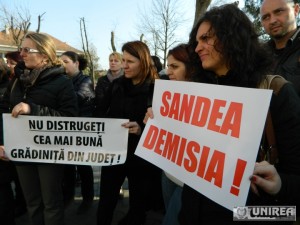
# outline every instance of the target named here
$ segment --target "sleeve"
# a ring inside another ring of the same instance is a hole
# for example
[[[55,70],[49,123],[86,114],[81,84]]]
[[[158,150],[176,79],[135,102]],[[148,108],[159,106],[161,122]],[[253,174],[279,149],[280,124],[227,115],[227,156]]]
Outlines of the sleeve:
[[[282,182],[282,186],[280,191],[277,195],[276,197],[281,203],[292,206],[296,206],[299,205],[300,201],[300,191],[299,193],[300,185],[300,177],[299,175],[287,174],[280,173],[280,175]]]
[[[99,79],[96,88],[95,106],[94,111],[94,117],[97,117],[102,118],[107,116],[109,108],[113,90],[115,82],[109,83],[107,88],[105,88],[104,83],[103,81],[99,81]]]
[[[277,166],[278,171],[282,173],[291,174],[296,174],[300,175],[300,99],[291,83],[286,83],[281,89],[278,95],[273,95],[270,106],[276,141],[277,146],[278,150],[278,156],[279,162]]]
[[[84,80],[79,84],[79,87],[77,92],[77,96],[79,111],[79,116],[84,117],[91,117],[93,113],[94,109],[95,92],[93,86],[91,79],[87,76],[86,76]]]
[[[104,77],[100,77],[97,82],[97,84],[95,90],[95,98],[97,102],[102,101],[106,92],[107,92],[110,82],[105,80],[105,75]]]

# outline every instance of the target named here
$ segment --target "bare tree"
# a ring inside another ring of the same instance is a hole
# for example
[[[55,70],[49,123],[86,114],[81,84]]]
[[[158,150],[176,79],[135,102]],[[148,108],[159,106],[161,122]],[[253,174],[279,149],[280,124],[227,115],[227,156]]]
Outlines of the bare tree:
[[[82,48],[87,59],[88,60],[88,64],[90,75],[92,79],[93,84],[95,85],[96,81],[95,76],[95,63],[96,65],[99,59],[96,54],[96,51],[94,46],[90,46],[90,45],[89,41],[87,37],[87,33],[84,16],[83,18],[80,18],[80,28],[82,44]]]
[[[42,18],[46,12],[44,12],[44,13],[38,16],[38,27],[36,31],[38,34],[40,31],[40,30]]]
[[[138,25],[140,31],[148,38],[147,43],[152,50],[153,50],[155,55],[159,56],[163,60],[164,68],[166,65],[166,58],[168,49],[172,46],[179,41],[176,37],[176,32],[185,21],[183,12],[180,12],[180,4],[179,0],[152,0],[152,5],[149,11],[149,8],[142,13],[140,22]]]
[[[115,42],[115,38],[114,31],[112,31],[111,34],[111,45],[113,52],[116,52]]]
[[[23,8],[19,7],[15,7],[15,11],[11,11],[6,7],[2,3],[0,10],[0,22],[2,22],[9,30],[9,34],[12,35],[12,40],[13,38],[14,43],[18,48],[19,49],[21,45],[21,43],[24,37],[28,32],[29,28],[31,24],[31,17],[29,12],[28,9]]]

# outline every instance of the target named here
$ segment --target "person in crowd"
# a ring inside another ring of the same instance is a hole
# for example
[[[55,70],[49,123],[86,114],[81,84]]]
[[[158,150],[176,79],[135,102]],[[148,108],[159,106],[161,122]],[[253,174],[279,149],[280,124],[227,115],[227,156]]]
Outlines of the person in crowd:
[[[98,102],[102,101],[107,90],[110,84],[116,79],[123,75],[124,75],[124,71],[122,67],[122,54],[121,54],[117,52],[114,52],[109,55],[109,69],[106,75],[99,78],[95,89],[96,97],[96,102]]]
[[[173,48],[169,50],[167,58],[167,68],[166,72],[169,80],[176,81],[191,81],[196,72],[196,68],[192,65],[192,61],[190,59],[188,45],[186,44],[180,44]],[[178,219],[178,214],[180,210],[181,206],[181,195],[183,183],[179,180],[168,173],[164,172],[161,179],[162,181],[162,187],[164,202],[166,208],[166,212],[161,225],[167,225],[171,224],[174,225],[179,224]],[[144,123],[146,123],[149,118],[154,118],[153,112],[151,107],[149,107],[145,116]]]
[[[96,102],[100,102],[102,101],[107,90],[109,86],[113,81],[114,80],[124,75],[124,71],[122,67],[122,54],[117,52],[112,52],[109,56],[109,69],[106,75],[99,78],[95,89],[96,97]],[[123,187],[120,188],[119,198],[121,199],[125,196],[124,195]]]
[[[126,160],[124,164],[112,166],[106,166],[101,168],[100,196],[97,215],[97,225],[111,225],[113,214],[118,200],[119,190],[126,176],[128,180],[129,190],[129,210],[126,217],[119,224],[139,225],[145,223],[146,212],[154,197],[150,195],[152,184],[151,180],[156,176],[159,176],[158,168],[145,160],[135,155],[134,153],[144,127],[143,120],[147,107],[148,99],[154,84],[154,79],[158,78],[155,68],[152,66],[150,52],[146,44],[140,41],[132,41],[124,44],[122,48],[124,75],[112,82],[107,91],[101,104],[96,101],[97,112],[96,117],[117,118],[126,118],[131,121],[121,125],[125,128],[123,129],[128,129],[129,135]]]
[[[299,6],[298,1],[290,0],[264,0],[261,5],[260,11],[261,23],[265,31],[271,38],[271,39],[267,44],[272,51],[273,55],[274,63],[273,67],[272,74],[278,74],[282,76],[287,80],[293,83],[296,89],[299,96],[300,96],[300,68],[299,64],[300,50],[300,29],[297,25],[297,19],[299,12]]]
[[[199,67],[200,73],[192,80],[200,82],[222,85],[253,88],[257,88],[261,82],[269,72],[272,64],[272,58],[266,49],[260,42],[252,24],[248,17],[234,4],[226,4],[219,7],[215,7],[206,12],[199,20],[190,33],[189,45],[191,50],[191,57],[195,66]],[[282,181],[282,187],[278,195],[273,195],[264,187],[257,196],[252,190],[248,194],[247,205],[297,205],[297,198],[292,198],[298,195],[299,185],[293,180],[296,176],[299,181],[300,169],[300,113],[299,96],[291,83],[285,83],[278,94],[273,93],[270,105],[270,110],[276,138],[278,155],[278,162],[275,166]],[[233,224],[233,212],[217,204],[189,186],[184,185],[182,195],[182,207],[179,214],[179,220],[181,225],[216,224]],[[280,220],[281,224],[285,223]],[[256,174],[253,177],[260,175]]]
[[[4,59],[0,58],[0,101],[2,101],[3,97],[8,85],[9,81],[10,74],[10,70],[6,63],[5,63]]]
[[[15,194],[15,217],[18,217],[26,213],[26,205],[22,189],[21,188],[17,172],[14,165],[12,165],[13,183],[14,181],[15,190],[14,188]],[[7,65],[10,71],[8,78],[8,80],[12,80],[14,76],[14,69],[17,64],[18,63],[22,61],[22,58],[19,51],[15,51],[13,52],[7,52],[5,55]],[[8,82],[5,84],[8,85]]]
[[[56,48],[53,41],[50,37],[40,33],[27,33],[22,42],[20,51],[23,61],[17,64],[15,68],[15,75],[11,81],[0,105],[1,113],[10,111],[12,117],[16,118],[20,115],[41,116],[61,116],[68,117],[77,116],[78,111],[76,94],[74,90],[72,82],[64,74],[64,68],[61,61],[56,57]],[[17,171],[26,202],[28,212],[31,224],[36,225],[46,224],[49,225],[64,225],[64,210],[62,188],[63,169],[65,165],[59,164],[38,163],[22,162],[15,162]],[[2,151],[3,149],[3,128],[1,119],[1,138],[0,143]]]
[[[162,71],[163,67],[163,66],[158,56],[154,55],[151,56],[153,64],[155,67],[157,71],[157,73],[160,73]]]
[[[8,68],[9,66],[10,72],[9,79],[10,81],[13,77],[14,75],[14,69],[18,62],[22,61],[22,58],[19,51],[15,51],[13,52],[7,52],[5,55],[6,60],[7,64]]]
[[[153,206],[151,208],[156,212],[165,213],[165,205],[163,197],[162,188],[162,182],[161,175],[154,178],[157,178],[157,180],[152,180],[152,194],[158,197],[156,198],[157,202],[153,202]],[[165,73],[163,76],[159,73],[162,71],[163,66],[161,62],[159,57],[155,55],[152,55],[151,57],[152,61],[152,65],[155,67],[156,71],[158,74],[160,79],[168,79],[167,75]],[[148,102],[150,101],[151,103],[152,95]],[[162,173],[161,169],[160,172],[161,173]]]
[[[88,76],[83,74],[83,70],[87,67],[87,61],[82,54],[80,55],[72,51],[66,51],[60,57],[63,62],[67,76],[72,79],[72,80],[77,97],[78,101],[79,117],[92,117],[94,109],[94,104],[95,94],[93,84],[91,78]],[[77,214],[82,214],[86,212],[92,205],[94,197],[94,179],[92,166],[84,165],[65,165],[64,189],[66,200],[67,201],[74,198],[75,185],[76,177],[76,170],[79,175],[81,180],[81,192],[83,200],[78,209],[77,210]]]
[[[168,79],[168,75],[167,77],[165,69],[163,69],[163,66],[161,62],[159,57],[155,55],[153,55],[151,56],[153,64],[155,67],[160,78],[163,79]]]
[[[4,155],[1,155],[0,158],[0,212],[1,224],[6,225],[13,225],[15,224],[14,219],[15,218],[14,211],[15,207],[14,200],[14,194],[12,188],[11,183],[13,179],[13,172],[14,170],[12,162],[7,161],[7,160]],[[6,64],[2,58],[0,58],[0,101],[2,101],[3,95],[7,88],[9,80],[10,71]],[[3,152],[3,146],[0,151],[1,152]]]

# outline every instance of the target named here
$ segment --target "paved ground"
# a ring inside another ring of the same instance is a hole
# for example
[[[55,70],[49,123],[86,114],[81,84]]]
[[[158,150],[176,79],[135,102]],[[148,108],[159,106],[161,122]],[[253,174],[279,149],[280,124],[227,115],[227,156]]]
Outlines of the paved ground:
[[[93,167],[94,173],[94,183],[95,197],[94,201],[93,206],[86,214],[82,215],[76,215],[76,211],[81,202],[80,189],[79,187],[76,187],[76,195],[73,203],[66,208],[65,215],[65,225],[96,225],[96,212],[98,204],[99,197],[100,175],[100,167]],[[129,203],[128,196],[128,192],[127,181],[124,184],[124,198],[119,201],[117,207],[115,211],[114,219],[112,225],[117,225],[119,220],[123,218],[127,212]],[[147,217],[147,221],[145,225],[160,225],[162,220],[163,215],[159,213],[153,212],[149,212]],[[16,225],[29,225],[28,216],[26,214],[16,219]]]

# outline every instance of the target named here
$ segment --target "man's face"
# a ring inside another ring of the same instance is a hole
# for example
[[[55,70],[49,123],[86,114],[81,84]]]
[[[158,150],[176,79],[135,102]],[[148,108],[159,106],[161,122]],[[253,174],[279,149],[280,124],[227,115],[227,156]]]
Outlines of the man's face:
[[[284,37],[297,28],[296,19],[297,14],[298,16],[299,9],[299,5],[292,2],[294,1],[286,0],[264,0],[261,7],[260,12],[261,18],[261,22],[267,34],[269,34],[272,38],[276,39],[280,39]]]

